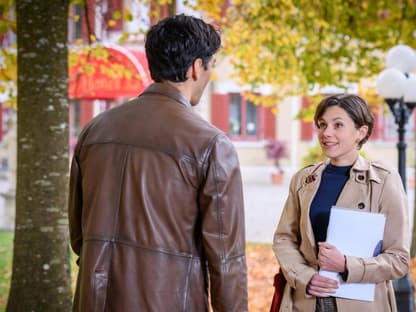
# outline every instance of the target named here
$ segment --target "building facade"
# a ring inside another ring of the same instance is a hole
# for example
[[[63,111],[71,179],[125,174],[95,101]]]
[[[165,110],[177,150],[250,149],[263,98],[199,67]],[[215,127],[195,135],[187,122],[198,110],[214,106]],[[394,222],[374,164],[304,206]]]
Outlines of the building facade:
[[[159,19],[175,13],[200,14],[186,7],[183,1],[179,0],[161,5],[152,0],[147,5],[134,0],[102,0],[98,6],[95,0],[87,0],[87,9],[80,5],[72,5],[68,20],[69,34],[68,40],[71,51],[78,54],[78,59],[70,63],[69,73],[70,133],[69,143],[72,149],[80,131],[89,120],[101,112],[118,105],[139,94],[152,82],[148,70],[143,46],[144,32]],[[231,78],[233,69],[226,56],[218,60],[215,75],[216,79],[210,83],[199,105],[196,109],[203,117],[225,132],[235,144],[242,166],[273,166],[273,161],[267,158],[264,148],[265,144],[271,140],[279,140],[285,143],[288,152],[281,164],[293,171],[303,166],[303,159],[310,149],[316,146],[316,136],[313,124],[296,118],[300,110],[310,105],[303,95],[287,98],[280,103],[276,103],[277,114],[273,113],[274,109],[255,104],[244,97],[245,88]],[[381,108],[376,113],[376,126],[369,142],[364,146],[366,156],[380,160],[394,167],[397,163],[397,155],[396,142],[398,137],[392,115]],[[407,132],[407,167],[414,167],[414,134],[415,118],[411,115]],[[12,120],[13,110],[0,104],[0,140],[8,131],[8,120]],[[100,46],[107,56],[105,58],[87,52],[86,46]],[[9,46],[17,41],[12,33],[2,37],[0,43],[4,47]],[[126,69],[129,74],[121,77],[107,72],[113,70],[114,66]],[[92,75],[82,66],[95,67]],[[118,18],[124,14],[129,14],[129,19]],[[273,92],[266,88],[258,93]],[[159,16],[154,16],[150,12],[157,12]],[[2,160],[0,164],[8,163]]]

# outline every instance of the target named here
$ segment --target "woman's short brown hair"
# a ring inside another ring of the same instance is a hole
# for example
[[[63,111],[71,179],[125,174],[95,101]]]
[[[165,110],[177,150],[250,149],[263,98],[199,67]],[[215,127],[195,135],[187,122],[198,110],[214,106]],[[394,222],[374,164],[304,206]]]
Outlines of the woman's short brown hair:
[[[364,99],[357,95],[349,94],[335,94],[337,95],[332,95],[325,98],[320,102],[316,109],[314,117],[314,122],[316,127],[319,128],[318,122],[329,106],[337,106],[345,110],[350,117],[353,121],[357,129],[364,125],[368,126],[368,131],[366,136],[358,143],[358,147],[361,148],[363,144],[367,141],[371,134],[374,126],[374,118],[372,113],[367,103]]]

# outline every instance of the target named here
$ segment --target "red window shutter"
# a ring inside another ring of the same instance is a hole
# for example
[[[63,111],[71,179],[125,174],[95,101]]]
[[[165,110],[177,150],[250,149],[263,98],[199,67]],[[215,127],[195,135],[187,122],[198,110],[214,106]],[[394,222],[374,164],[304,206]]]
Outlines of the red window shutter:
[[[0,103],[0,141],[4,140],[3,139],[3,105],[4,104]]]
[[[384,119],[383,112],[383,108],[380,108],[376,110],[378,111],[373,112],[374,120],[374,126],[370,139],[373,140],[381,139],[383,136],[383,117]]]
[[[81,100],[80,103],[80,129],[84,128],[84,127],[93,117],[93,102],[91,101],[85,100]]]
[[[160,20],[165,18],[176,14],[177,1],[173,0],[168,3],[160,4],[158,1],[152,0],[150,2],[150,10],[152,14],[150,16],[150,24],[153,25],[157,23]]]
[[[264,139],[269,140],[275,139],[276,137],[276,115],[272,112],[272,108],[266,107],[268,108],[264,108]]]
[[[123,22],[122,18],[120,19],[113,19],[113,16],[114,12],[119,11],[122,15],[123,13],[123,5],[122,0],[110,0],[108,3],[108,11],[106,15],[106,20],[107,24],[110,20],[115,20],[115,25],[108,28],[111,30],[122,30],[123,26]]]
[[[313,136],[314,126],[312,121],[307,121],[301,120],[301,140],[304,141],[309,141],[313,139]],[[306,97],[304,95],[302,98],[302,109],[305,108],[307,108],[310,104],[310,103]]]
[[[88,39],[91,34],[95,34],[95,14],[96,10],[95,1],[93,0],[86,0],[86,5],[87,9],[86,11],[84,7],[82,7],[81,22],[82,20],[82,38],[88,43]],[[88,16],[85,14],[88,13]]]
[[[220,16],[221,18],[213,20],[212,23],[213,26],[218,29],[221,29],[222,25],[221,24],[221,20],[223,20],[226,16],[228,8],[231,6],[230,0],[225,0],[221,6],[220,7]]]
[[[211,99],[211,123],[218,128],[223,131],[227,134],[229,134],[229,94],[212,94]]]

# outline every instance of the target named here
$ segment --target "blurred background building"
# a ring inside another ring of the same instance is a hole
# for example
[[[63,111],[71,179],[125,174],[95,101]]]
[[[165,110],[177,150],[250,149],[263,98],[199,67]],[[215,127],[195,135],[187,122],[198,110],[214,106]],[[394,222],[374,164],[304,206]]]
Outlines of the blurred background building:
[[[69,21],[69,36],[68,40],[71,51],[78,53],[80,59],[98,69],[91,76],[82,70],[78,62],[69,64],[68,86],[69,90],[69,135],[68,142],[72,151],[81,130],[89,120],[103,111],[122,104],[129,99],[138,95],[152,82],[148,69],[144,49],[144,32],[159,19],[177,13],[185,13],[203,17],[197,12],[186,7],[183,0],[172,1],[168,4],[161,5],[157,4],[158,18],[153,18],[150,13],[155,7],[155,1],[150,1],[145,5],[133,0],[105,0],[98,6],[94,0],[88,0],[88,13],[79,5],[73,5]],[[228,58],[221,55],[218,58],[213,80],[207,88],[199,106],[195,108],[200,115],[225,132],[235,144],[243,171],[246,183],[261,181],[272,184],[272,180],[264,176],[274,171],[274,160],[267,157],[264,146],[269,142],[276,140],[284,143],[286,152],[278,162],[287,174],[284,179],[287,183],[292,173],[304,165],[304,158],[316,150],[316,135],[312,122],[297,119],[299,112],[311,105],[307,95],[303,94],[286,98],[272,107],[255,104],[243,95],[247,88],[231,78],[233,72],[233,68]],[[15,110],[7,105],[7,94],[0,93],[0,188],[4,203],[0,209],[0,227],[9,227],[13,218],[12,212],[16,164],[16,125]],[[397,155],[396,144],[397,132],[393,117],[381,107],[375,113],[376,125],[372,136],[364,148],[365,155],[373,159],[382,161],[393,167],[397,167]],[[413,186],[414,148],[414,135],[415,119],[413,113],[407,125],[408,156],[407,160],[409,189]],[[100,44],[109,56],[104,62],[99,56],[88,54],[81,48],[91,43],[90,33],[94,34],[94,45]],[[115,65],[129,69],[131,77],[111,77],[106,74],[106,68]],[[9,47],[16,43],[16,36],[12,32],[0,37],[0,47]],[[131,16],[129,21],[112,18],[128,7]],[[263,85],[257,93],[267,95],[274,91]],[[327,94],[341,92],[337,89],[330,86],[320,92]],[[358,89],[352,86],[350,92],[357,93]]]

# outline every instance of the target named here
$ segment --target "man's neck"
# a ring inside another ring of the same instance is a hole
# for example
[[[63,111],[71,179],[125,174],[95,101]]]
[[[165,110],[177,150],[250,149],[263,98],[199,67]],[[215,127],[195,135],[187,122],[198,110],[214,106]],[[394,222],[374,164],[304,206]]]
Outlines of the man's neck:
[[[167,84],[179,90],[188,100],[189,102],[191,99],[191,91],[189,86],[189,82],[188,84],[187,81],[178,83],[170,81],[165,81],[161,83]]]

